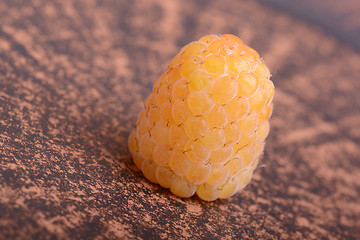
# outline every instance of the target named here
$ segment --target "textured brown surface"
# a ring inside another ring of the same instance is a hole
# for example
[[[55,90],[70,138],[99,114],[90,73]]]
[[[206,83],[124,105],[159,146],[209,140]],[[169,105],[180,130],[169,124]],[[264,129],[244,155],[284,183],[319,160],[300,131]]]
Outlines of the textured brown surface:
[[[0,1],[0,239],[93,238],[142,238],[151,239],[189,237],[196,239],[226,238],[359,239],[360,205],[360,167],[359,163],[360,121],[360,55],[315,27],[254,2],[246,1],[162,1],[149,0],[137,1],[50,1],[33,0],[29,1]],[[254,179],[246,189],[230,199],[207,203],[196,198],[180,199],[163,189],[145,180],[128,157],[127,138],[134,119],[141,108],[142,97],[149,93],[153,83],[182,45],[209,33],[234,33],[260,52],[272,71],[276,90],[274,114],[271,120],[272,127],[262,162],[264,166],[255,171]]]

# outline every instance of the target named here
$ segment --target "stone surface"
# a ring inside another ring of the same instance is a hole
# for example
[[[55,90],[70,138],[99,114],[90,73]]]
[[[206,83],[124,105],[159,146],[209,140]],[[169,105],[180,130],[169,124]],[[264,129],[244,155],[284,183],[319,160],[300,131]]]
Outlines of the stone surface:
[[[138,1],[52,1],[31,0],[27,1],[0,1],[0,239],[109,238],[141,238],[150,239],[188,237],[195,239],[273,238],[288,239],[359,239],[360,204],[359,161],[360,123],[359,70],[360,54],[323,32],[320,28],[255,2],[243,1],[165,1],[148,0]],[[142,106],[142,99],[151,91],[151,87],[181,46],[204,35],[216,33],[234,33],[260,53],[272,72],[276,90],[273,115],[264,155],[250,185],[242,192],[229,199],[206,203],[197,198],[183,199],[177,198],[168,191],[148,182],[136,168],[129,157],[127,138],[135,118]],[[349,23],[360,26],[355,17]]]

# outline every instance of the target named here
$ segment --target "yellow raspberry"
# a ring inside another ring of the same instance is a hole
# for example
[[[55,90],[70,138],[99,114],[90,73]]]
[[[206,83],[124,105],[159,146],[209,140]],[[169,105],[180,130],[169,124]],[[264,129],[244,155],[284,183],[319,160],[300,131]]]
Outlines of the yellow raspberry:
[[[249,182],[262,154],[264,147],[264,141],[268,135],[270,128],[269,121],[272,111],[272,101],[274,93],[274,86],[270,78],[270,72],[257,52],[243,43],[238,37],[228,34],[219,36],[211,35],[203,37],[198,41],[190,43],[181,49],[170,63],[167,70],[154,84],[153,91],[144,102],[144,108],[140,113],[137,120],[136,127],[129,136],[128,144],[136,166],[140,169],[148,180],[170,190],[176,195],[182,197],[190,197],[196,193],[202,200],[211,201],[221,198],[228,198],[246,186]]]

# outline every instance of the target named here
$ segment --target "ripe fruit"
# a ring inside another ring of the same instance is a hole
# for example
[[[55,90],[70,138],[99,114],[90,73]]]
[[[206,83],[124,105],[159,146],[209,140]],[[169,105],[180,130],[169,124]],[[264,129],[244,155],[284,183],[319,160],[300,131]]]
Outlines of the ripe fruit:
[[[202,38],[185,46],[171,61],[167,70],[154,84],[153,91],[145,101],[144,106],[138,117],[136,127],[131,133],[128,141],[129,149],[133,156],[134,162],[148,180],[171,190],[176,195],[182,197],[190,197],[196,192],[201,199],[208,201],[229,197],[245,187],[248,183],[264,149],[264,141],[269,132],[269,120],[272,110],[272,100],[274,93],[274,86],[270,78],[270,72],[257,52],[243,43],[240,39],[233,35],[226,34],[221,36],[210,35]]]

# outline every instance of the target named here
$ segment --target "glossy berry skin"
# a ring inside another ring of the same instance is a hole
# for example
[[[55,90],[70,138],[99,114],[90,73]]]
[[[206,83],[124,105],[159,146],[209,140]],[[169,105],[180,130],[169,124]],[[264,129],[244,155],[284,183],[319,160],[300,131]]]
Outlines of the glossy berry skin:
[[[182,197],[190,197],[196,193],[202,200],[211,201],[221,198],[228,198],[246,186],[249,182],[263,152],[265,141],[270,129],[269,122],[273,104],[274,86],[270,78],[270,72],[257,52],[243,43],[238,37],[228,34],[219,36],[211,35],[203,37],[198,41],[190,43],[181,49],[170,63],[166,71],[154,84],[152,93],[148,96],[144,103],[144,108],[137,117],[136,127],[131,133],[128,140],[129,148],[136,165],[148,180],[171,190],[176,195]]]

